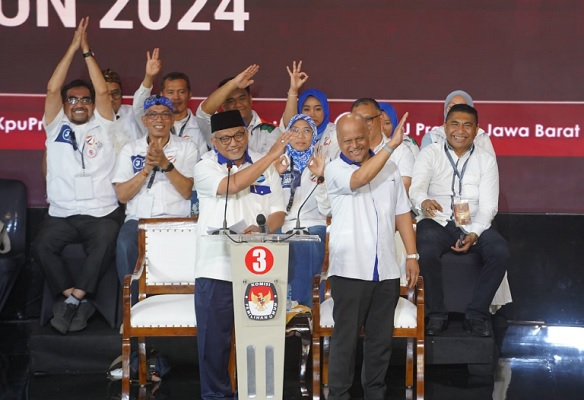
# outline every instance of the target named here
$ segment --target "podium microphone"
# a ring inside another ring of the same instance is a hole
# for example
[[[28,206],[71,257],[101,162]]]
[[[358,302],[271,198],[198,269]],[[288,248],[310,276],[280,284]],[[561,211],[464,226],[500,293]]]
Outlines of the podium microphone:
[[[287,232],[287,234],[293,233],[297,235],[308,235],[309,233],[306,229],[305,227],[301,227],[300,224],[300,213],[302,209],[308,200],[312,195],[318,186],[323,183],[325,179],[324,176],[318,176],[317,179],[316,184],[304,201],[298,209],[296,227],[292,230]]]
[[[227,161],[226,165],[228,173],[227,178],[226,188],[225,201],[224,214],[223,225],[222,229],[213,232],[214,235],[219,234],[224,234],[228,235],[230,233],[236,233],[234,232],[230,232],[227,227],[227,205],[229,193],[229,189],[230,175],[233,164],[231,161]]]
[[[266,219],[264,215],[265,214],[258,214],[256,218],[256,222],[258,225],[259,229],[259,233],[265,234],[266,232],[267,234],[266,225]]]

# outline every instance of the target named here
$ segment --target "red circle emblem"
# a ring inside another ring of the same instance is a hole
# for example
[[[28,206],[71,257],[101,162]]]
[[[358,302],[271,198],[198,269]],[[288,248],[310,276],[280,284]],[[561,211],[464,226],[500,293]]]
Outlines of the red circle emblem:
[[[248,270],[253,274],[259,275],[263,275],[267,273],[272,269],[274,262],[274,258],[272,252],[267,248],[263,246],[255,246],[248,251],[245,257],[245,263]]]

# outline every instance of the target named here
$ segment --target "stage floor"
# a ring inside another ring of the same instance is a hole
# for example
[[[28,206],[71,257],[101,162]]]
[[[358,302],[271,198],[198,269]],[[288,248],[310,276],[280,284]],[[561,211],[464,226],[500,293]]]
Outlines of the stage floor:
[[[485,400],[489,399],[502,400],[558,400],[584,398],[584,327],[541,326],[510,323],[500,344],[500,357],[493,377],[470,376],[465,365],[427,365],[426,371],[425,399],[436,400]],[[32,374],[31,336],[43,334],[39,329],[37,320],[0,322],[0,400],[67,400],[71,399],[98,400],[120,399],[120,382],[111,382],[106,377],[106,372],[45,374]],[[170,399],[175,400],[200,398],[197,366],[194,360],[196,356],[191,343],[185,343],[182,348],[192,353],[193,363],[183,362],[190,359],[188,355],[172,365],[172,372],[152,394],[152,387],[148,387],[145,399]],[[284,400],[301,399],[298,377],[297,338],[288,338],[286,343],[287,359],[285,375]],[[400,362],[392,362],[387,379],[389,387],[387,399],[406,399],[408,394],[404,386],[404,369]],[[353,399],[363,398],[360,388],[357,383],[353,389]],[[139,399],[138,387],[134,386],[132,394],[132,399]],[[79,363],[83,360],[71,360],[72,363]]]

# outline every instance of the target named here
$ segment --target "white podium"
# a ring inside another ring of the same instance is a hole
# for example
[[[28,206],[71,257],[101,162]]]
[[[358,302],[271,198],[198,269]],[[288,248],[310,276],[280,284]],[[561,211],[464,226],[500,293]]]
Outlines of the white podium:
[[[288,242],[305,241],[320,241],[318,235],[261,234],[232,234],[228,236],[223,234],[203,236],[209,243],[220,241],[229,245],[231,254],[233,290],[238,391],[238,399],[283,399],[283,381],[285,345],[286,311],[288,276]]]

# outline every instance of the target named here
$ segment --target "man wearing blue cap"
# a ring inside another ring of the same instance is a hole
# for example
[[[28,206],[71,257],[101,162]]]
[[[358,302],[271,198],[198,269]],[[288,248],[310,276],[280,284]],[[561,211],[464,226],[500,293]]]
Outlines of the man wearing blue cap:
[[[120,231],[117,242],[116,261],[119,279],[122,284],[125,276],[133,272],[138,256],[138,222],[139,218],[187,217],[190,213],[190,202],[193,185],[193,171],[200,154],[193,141],[170,134],[173,123],[173,102],[166,97],[157,95],[148,97],[144,102],[144,115],[141,120],[148,130],[148,136],[125,144],[120,153],[112,181],[115,185],[116,193],[120,202],[126,204],[126,220]]]
[[[201,237],[211,230],[222,227],[224,218],[228,228],[236,224],[245,226],[243,233],[260,232],[255,220],[258,214],[266,215],[265,227],[268,232],[280,229],[283,224],[285,216],[280,178],[272,163],[281,156],[292,134],[286,133],[280,136],[264,157],[248,150],[248,132],[239,111],[232,110],[212,115],[210,119],[214,150],[207,152],[195,167],[195,185],[200,201],[200,215],[198,223],[197,257],[195,269],[195,305],[198,332],[197,338],[202,399],[234,398],[229,379],[228,364],[231,347],[231,337],[234,324],[231,263],[227,242],[204,243]]]

